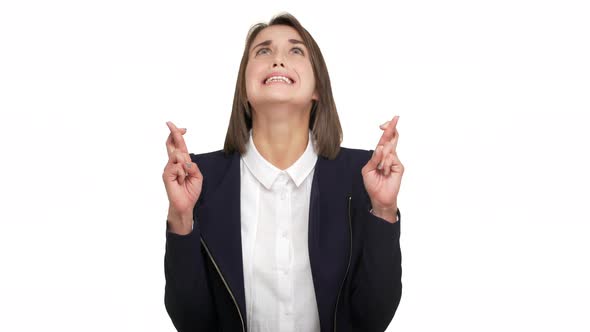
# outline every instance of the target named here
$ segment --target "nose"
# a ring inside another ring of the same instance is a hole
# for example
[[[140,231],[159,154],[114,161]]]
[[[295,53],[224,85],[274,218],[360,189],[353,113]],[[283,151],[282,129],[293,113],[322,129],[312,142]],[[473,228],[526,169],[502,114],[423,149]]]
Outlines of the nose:
[[[285,68],[285,58],[283,54],[279,51],[277,51],[272,59],[273,63],[272,67],[275,68],[279,66],[283,68]]]

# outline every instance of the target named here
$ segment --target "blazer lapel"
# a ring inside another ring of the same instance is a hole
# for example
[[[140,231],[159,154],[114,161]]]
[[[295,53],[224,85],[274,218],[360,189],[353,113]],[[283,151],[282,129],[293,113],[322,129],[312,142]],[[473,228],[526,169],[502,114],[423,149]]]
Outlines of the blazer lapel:
[[[333,323],[335,304],[347,268],[350,245],[348,218],[348,194],[350,194],[352,180],[345,168],[347,164],[340,160],[330,160],[319,156],[314,173],[310,198],[308,246],[313,281],[322,331],[329,330]]]
[[[207,202],[198,209],[197,221],[200,227],[201,235],[230,289],[238,305],[245,323],[246,317],[243,271],[241,232],[240,195],[240,155],[236,152],[231,158],[228,170],[221,182],[208,196]]]

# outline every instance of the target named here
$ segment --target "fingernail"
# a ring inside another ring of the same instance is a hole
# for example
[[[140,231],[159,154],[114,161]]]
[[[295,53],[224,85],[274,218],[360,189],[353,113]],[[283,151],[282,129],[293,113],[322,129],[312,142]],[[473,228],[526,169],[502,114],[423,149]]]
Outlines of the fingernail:
[[[380,170],[381,170],[381,169],[383,165],[383,164],[384,163],[380,162],[377,168]]]
[[[188,162],[185,163],[185,164],[187,168],[191,168],[192,164]]]
[[[383,126],[387,125],[390,121],[389,120],[380,125],[380,127]]]
[[[187,128],[183,128],[181,129],[187,131]]]

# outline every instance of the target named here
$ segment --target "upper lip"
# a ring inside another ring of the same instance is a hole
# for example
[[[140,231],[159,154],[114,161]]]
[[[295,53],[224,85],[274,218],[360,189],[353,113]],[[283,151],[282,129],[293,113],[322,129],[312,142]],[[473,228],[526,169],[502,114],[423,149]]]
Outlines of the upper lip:
[[[283,76],[289,78],[294,84],[295,80],[291,76],[286,73],[278,72],[273,72],[269,74],[264,78],[263,83],[263,85],[266,81],[268,79],[275,76]]]

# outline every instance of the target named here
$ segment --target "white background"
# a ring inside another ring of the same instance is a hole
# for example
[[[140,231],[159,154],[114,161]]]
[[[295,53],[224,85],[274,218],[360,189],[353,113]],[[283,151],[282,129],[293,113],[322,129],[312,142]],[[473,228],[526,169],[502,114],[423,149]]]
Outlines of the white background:
[[[164,308],[164,256],[167,201],[161,176],[166,160],[167,119],[189,129],[186,138],[190,152],[198,153],[222,149],[240,60],[248,27],[284,10],[294,14],[316,39],[327,61],[347,147],[373,149],[381,135],[378,125],[399,113],[399,155],[406,168],[398,203],[402,212],[403,297],[388,331],[590,331],[590,214],[589,210],[590,14],[586,1],[412,1],[317,4],[283,1],[224,3],[185,1],[116,1],[3,1],[0,5],[0,270],[0,331],[175,331]]]

